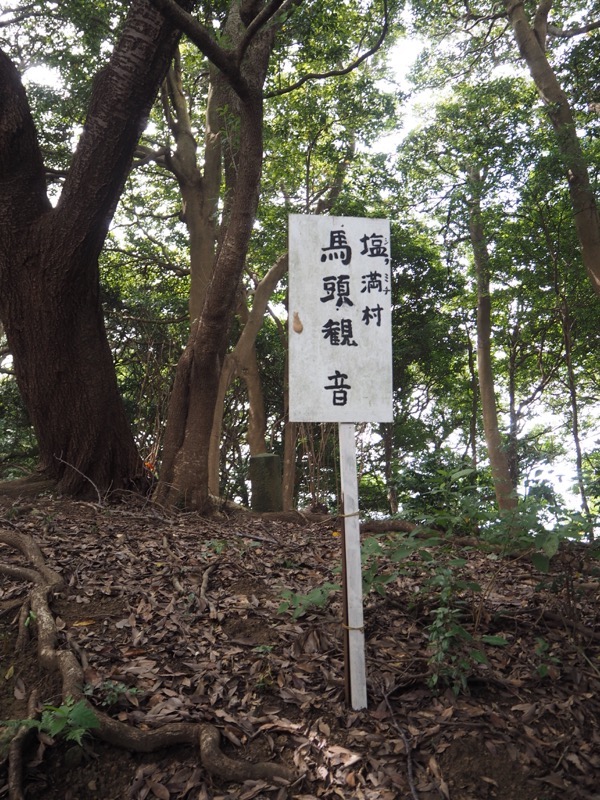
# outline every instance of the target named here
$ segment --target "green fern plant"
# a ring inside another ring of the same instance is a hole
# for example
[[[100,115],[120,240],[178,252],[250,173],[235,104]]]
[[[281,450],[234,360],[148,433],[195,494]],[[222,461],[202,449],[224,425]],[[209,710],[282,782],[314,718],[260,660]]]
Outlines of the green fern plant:
[[[18,728],[23,727],[34,728],[46,734],[52,738],[63,738],[67,741],[73,741],[81,746],[84,735],[93,729],[98,728],[100,724],[95,714],[84,700],[75,701],[72,697],[68,697],[59,707],[48,704],[43,706],[40,719],[12,720],[0,723],[1,726]]]

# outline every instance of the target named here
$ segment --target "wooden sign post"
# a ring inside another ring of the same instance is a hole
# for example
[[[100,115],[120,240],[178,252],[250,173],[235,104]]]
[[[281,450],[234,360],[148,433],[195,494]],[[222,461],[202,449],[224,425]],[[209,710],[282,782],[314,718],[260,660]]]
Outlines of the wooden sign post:
[[[354,710],[367,708],[366,676],[362,587],[362,574],[358,496],[355,443],[355,426],[350,423],[340,423],[339,430],[340,468],[343,505],[343,552],[344,628],[344,649],[346,654],[346,699]]]
[[[291,215],[289,219],[289,420],[296,422],[339,422],[339,434],[344,527],[343,571],[345,652],[347,699],[355,710],[367,707],[357,469],[355,447],[355,422],[392,422],[391,291],[389,222],[385,220],[319,216]]]

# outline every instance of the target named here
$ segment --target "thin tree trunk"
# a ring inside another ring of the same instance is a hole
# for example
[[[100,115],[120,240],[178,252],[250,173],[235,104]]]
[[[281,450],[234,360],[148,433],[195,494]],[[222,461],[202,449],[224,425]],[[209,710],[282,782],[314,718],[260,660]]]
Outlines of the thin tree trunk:
[[[296,479],[297,475],[296,462],[298,434],[298,423],[289,421],[289,386],[288,353],[286,349],[284,372],[284,395],[283,399],[284,417],[284,452],[282,468],[282,502],[284,511],[289,511],[295,508]],[[283,334],[282,338],[288,343]]]
[[[472,341],[467,325],[465,333],[467,345],[468,365],[470,378],[471,398],[471,410],[469,422],[469,440],[467,444],[467,451],[471,449],[471,462],[474,469],[476,469],[478,464],[477,453],[477,427],[479,404],[479,389],[475,355]]]
[[[249,352],[244,354],[243,366],[234,355],[234,351],[226,354],[221,372],[209,448],[209,493],[214,496],[220,496],[220,476],[221,456],[220,447],[222,436],[225,402],[227,392],[236,375],[240,376],[246,385],[249,409],[248,427],[246,438],[251,456],[267,453],[266,437],[266,419],[261,381],[255,347],[251,344]]]
[[[591,187],[586,161],[577,134],[575,120],[567,97],[546,57],[546,43],[547,21],[552,2],[545,0],[539,4],[533,26],[529,22],[523,3],[512,0],[503,0],[521,54],[527,65],[540,95],[546,105],[547,112],[556,133],[557,142],[568,183],[576,231],[580,243],[583,262],[595,292],[600,295],[600,220],[595,196]]]
[[[297,423],[286,420],[284,428],[284,454],[282,470],[282,493],[283,511],[289,511],[295,509],[296,463],[296,452],[298,427]]]
[[[564,359],[567,369],[567,381],[572,419],[572,429],[576,458],[576,476],[581,499],[581,508],[591,524],[593,520],[588,503],[583,472],[583,457],[579,432],[579,409],[577,385],[572,355],[572,330],[575,322],[571,314],[566,295],[561,289],[560,266],[553,240],[542,213],[541,222],[548,251],[553,264],[553,274],[554,286],[560,318],[562,337],[564,348]],[[590,528],[590,541],[594,538],[594,531]],[[557,364],[563,361],[562,357]]]
[[[388,501],[390,513],[394,515],[398,513],[398,493],[396,484],[393,480],[394,454],[394,423],[384,423],[379,426],[379,432],[382,438],[384,447],[384,477],[386,484]]]
[[[179,53],[176,58],[163,85],[163,109],[176,144],[175,152],[167,158],[167,166],[171,169],[178,181],[182,198],[183,216],[189,235],[190,263],[190,290],[189,301],[190,325],[200,316],[214,268],[217,234],[218,205],[221,186],[221,162],[222,158],[220,109],[225,105],[224,78],[213,66],[210,70],[210,82],[207,103],[203,158],[203,169],[199,166],[197,156],[197,145],[182,84]]]
[[[518,430],[519,414],[517,409],[516,394],[517,358],[517,350],[519,338],[519,327],[517,322],[511,332],[510,341],[508,386],[509,402],[509,430],[507,454],[510,475],[512,483],[515,488],[518,484],[519,476],[518,441]]]
[[[236,375],[240,375],[247,385],[249,404],[249,421],[247,438],[251,455],[257,455],[267,451],[265,438],[266,424],[263,395],[256,355],[255,341],[262,325],[270,297],[286,271],[288,263],[287,254],[283,254],[276,262],[259,283],[255,290],[251,309],[245,311],[244,327],[236,344],[232,351],[226,355],[220,381],[210,446],[209,465],[209,491],[213,494],[218,494],[219,484],[219,450],[222,432],[224,399],[229,386]]]
[[[591,514],[586,492],[583,471],[583,457],[581,445],[578,401],[576,380],[572,357],[572,334],[573,322],[565,296],[560,298],[560,313],[565,351],[565,360],[567,368],[567,375],[569,398],[571,409],[572,433],[576,457],[576,466],[577,484],[579,489],[582,510],[589,521],[593,519]],[[593,540],[594,536],[593,532],[590,528],[589,539]]]
[[[473,169],[469,174],[472,191],[469,203],[469,228],[477,279],[477,362],[484,431],[498,508],[503,512],[516,508],[517,501],[499,428],[491,354],[491,310],[489,258],[482,221],[479,194],[481,183],[481,177],[478,171]]]

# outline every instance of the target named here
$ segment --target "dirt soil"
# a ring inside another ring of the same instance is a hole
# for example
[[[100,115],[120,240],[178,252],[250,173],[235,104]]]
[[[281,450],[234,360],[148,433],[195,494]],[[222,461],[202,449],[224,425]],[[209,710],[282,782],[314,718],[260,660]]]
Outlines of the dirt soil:
[[[372,590],[364,599],[369,708],[353,712],[345,702],[342,609],[339,590],[309,606],[297,598],[328,582],[338,584],[342,540],[334,519],[284,521],[241,514],[208,519],[192,514],[171,514],[138,500],[112,506],[48,498],[32,500],[0,499],[0,529],[25,532],[39,543],[48,565],[63,576],[66,587],[51,601],[61,648],[73,650],[84,667],[87,697],[96,708],[143,730],[173,722],[209,722],[219,728],[227,755],[250,761],[275,761],[295,768],[300,778],[292,786],[255,780],[236,785],[210,776],[201,768],[195,748],[179,746],[148,754],[131,753],[85,736],[82,747],[32,731],[24,755],[23,797],[29,800],[234,800],[334,799],[398,800],[600,800],[600,562],[579,543],[562,549],[546,575],[535,570],[528,555],[504,556],[475,547],[467,540],[413,550],[388,569],[401,569],[380,594]],[[28,566],[17,551],[0,543],[0,720],[24,720],[32,691],[37,690],[38,705],[62,703],[60,677],[43,672],[38,665],[35,620],[28,620],[29,641],[16,651],[20,606],[32,586],[10,574],[10,566]],[[441,571],[452,581],[453,635],[437,637],[446,654],[436,662],[432,629],[443,588],[433,577]],[[15,728],[0,724],[0,798],[8,797],[7,742]],[[296,594],[288,611],[280,611],[286,589]],[[451,686],[463,679],[466,688],[457,695]]]

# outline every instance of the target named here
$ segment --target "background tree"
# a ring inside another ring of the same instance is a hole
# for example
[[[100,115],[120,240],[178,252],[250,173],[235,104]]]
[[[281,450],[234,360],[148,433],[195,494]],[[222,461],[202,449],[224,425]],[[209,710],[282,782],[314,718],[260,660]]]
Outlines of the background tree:
[[[391,85],[383,51],[364,59],[379,44],[385,29],[383,4],[346,3],[332,9],[307,1],[297,4],[243,4],[238,42],[259,45],[262,7],[275,13],[263,34],[272,40],[262,93],[264,97],[262,185],[253,224],[246,218],[247,250],[236,262],[229,330],[223,331],[215,370],[204,373],[200,337],[191,348],[190,326],[202,318],[202,298],[222,257],[239,185],[241,101],[231,85],[236,84],[235,41],[222,38],[231,3],[195,4],[192,28],[219,68],[189,40],[183,38],[135,156],[102,258],[97,305],[102,304],[124,419],[133,428],[131,440],[151,467],[161,461],[164,423],[178,355],[188,339],[190,389],[197,398],[205,392],[204,375],[219,375],[213,412],[202,415],[200,437],[194,419],[182,416],[175,461],[187,450],[190,481],[247,502],[246,463],[250,452],[269,448],[285,457],[288,506],[316,492],[307,465],[313,453],[323,453],[318,492],[335,504],[335,447],[316,425],[300,435],[285,420],[285,256],[288,212],[386,216],[393,220],[395,423],[363,428],[360,467],[365,504],[372,508],[413,509],[440,477],[478,468],[458,480],[487,504],[490,494],[476,362],[476,283],[468,214],[476,199],[487,250],[493,311],[489,352],[511,484],[534,493],[537,473],[558,454],[566,432],[574,443],[580,497],[594,515],[594,447],[586,438],[597,399],[597,320],[590,289],[578,279],[581,269],[562,157],[542,103],[522,82],[489,80],[499,62],[518,62],[504,4],[480,11],[470,4],[469,38],[443,8],[415,3],[416,20],[437,48],[427,82],[443,84],[459,69],[465,77],[460,92],[447,97],[424,130],[402,143],[402,170],[398,175],[392,159],[376,151],[381,134],[398,127],[398,89]],[[95,86],[93,75],[108,64],[107,53],[126,26],[122,4],[105,4],[91,12],[86,3],[65,1],[56,20],[43,5],[21,3],[0,18],[0,42],[23,73],[48,185],[48,220],[58,218],[59,198],[69,184],[73,154]],[[569,99],[587,164],[597,164],[596,29],[587,36],[563,38],[556,75]],[[15,391],[12,375],[0,378],[0,410],[7,455],[22,441],[23,453],[30,448],[9,402]],[[205,489],[175,489],[162,469],[165,500],[202,505]],[[34,82],[36,64],[50,64],[56,81]],[[576,3],[551,10],[565,31]],[[83,476],[85,462],[69,473],[79,481],[73,491],[94,488]],[[209,416],[212,430],[208,470],[200,463],[205,457]],[[7,352],[1,368],[14,372],[8,341],[0,344]],[[93,480],[102,492],[111,483],[98,474]],[[555,45],[546,54],[550,63],[557,64]],[[138,456],[131,463],[143,479]],[[482,179],[469,182],[470,169]],[[389,20],[399,9],[389,6]]]
[[[439,84],[442,75],[466,73],[488,75],[501,63],[517,64],[524,62],[542,99],[547,116],[555,132],[557,145],[570,194],[574,224],[581,250],[582,261],[595,292],[600,294],[600,226],[595,191],[590,180],[587,154],[577,132],[578,120],[573,101],[567,94],[558,78],[558,71],[577,37],[587,34],[597,38],[600,20],[594,19],[587,5],[577,1],[557,4],[547,0],[532,5],[505,0],[488,5],[476,2],[462,3],[413,3],[413,19],[416,30],[439,43],[440,47],[432,46],[424,62],[438,64],[432,71],[433,81]],[[509,39],[511,28],[518,54]],[[582,15],[588,16],[584,25],[579,22]],[[593,91],[587,102],[593,102]]]
[[[408,167],[409,174],[420,173],[419,192],[429,196],[444,224],[446,242],[457,248],[465,239],[470,245],[470,260],[473,265],[477,313],[477,377],[487,452],[490,461],[498,506],[502,510],[510,510],[516,506],[515,484],[511,475],[505,440],[501,437],[497,406],[495,369],[493,363],[491,285],[501,277],[495,271],[500,265],[490,254],[490,236],[488,232],[489,208],[494,203],[505,203],[504,194],[518,190],[518,179],[513,176],[524,165],[518,140],[512,132],[531,114],[527,103],[523,104],[523,86],[503,79],[478,88],[466,84],[457,88],[451,98],[438,105],[435,122],[409,137],[406,150],[417,156],[416,164]],[[503,264],[503,275],[510,275],[511,264]]]
[[[281,4],[271,3],[261,16],[255,8],[231,6],[224,27],[228,48],[218,45],[210,31],[188,15],[181,15],[173,3],[162,3],[184,28],[190,37],[221,71],[226,86],[228,126],[234,133],[228,136],[224,158],[226,196],[220,239],[200,318],[193,325],[190,340],[179,363],[169,412],[160,482],[156,495],[162,502],[180,503],[203,510],[208,502],[209,469],[208,462],[210,435],[217,401],[221,368],[228,341],[228,332],[235,309],[239,282],[242,275],[258,205],[263,149],[263,89],[276,30],[273,26],[261,30]],[[385,6],[383,32],[387,25],[387,6]],[[383,33],[377,40],[377,47],[381,44]]]

